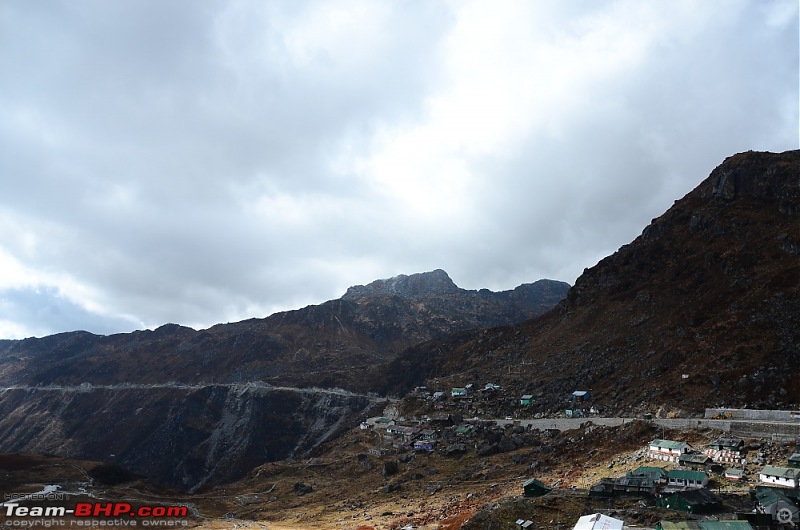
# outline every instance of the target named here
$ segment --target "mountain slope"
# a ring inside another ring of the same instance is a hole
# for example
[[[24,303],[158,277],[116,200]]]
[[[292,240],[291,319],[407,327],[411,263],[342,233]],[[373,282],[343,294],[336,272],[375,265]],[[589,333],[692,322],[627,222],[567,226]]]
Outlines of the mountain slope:
[[[420,378],[448,377],[453,385],[488,380],[505,383],[509,388],[539,396],[534,410],[565,409],[570,392],[576,389],[590,389],[596,405],[608,413],[652,410],[661,406],[697,412],[711,405],[796,406],[800,403],[800,300],[800,151],[779,154],[748,152],[729,157],[706,180],[648,226],[638,238],[584,272],[559,306],[538,319],[513,326],[416,346],[392,363],[393,385],[406,389]]]
[[[544,280],[503,293],[460,290],[442,270],[352,288],[342,299],[283,313],[197,331],[170,323],[157,329],[105,337],[79,332],[19,341],[0,341],[0,452],[29,452],[113,462],[159,483],[189,489],[238,477],[258,464],[300,456],[356,424],[373,409],[378,413],[385,407],[386,377],[384,365],[408,346],[460,329],[521,321],[557,303],[569,287],[564,283]],[[425,289],[377,289],[389,283],[426,285]]]
[[[284,386],[343,388],[361,392],[385,392],[381,380],[361,376],[364,372],[392,359],[407,347],[454,331],[478,327],[488,327],[518,322],[542,313],[562,299],[569,285],[544,279],[500,294],[486,290],[472,291],[457,288],[443,270],[403,277],[408,281],[431,284],[424,292],[386,292],[372,287],[354,286],[340,299],[294,311],[281,312],[265,318],[220,325],[199,331],[169,323],[155,330],[105,336],[76,332],[18,341],[0,341],[0,385],[63,385],[133,383],[234,383],[261,381]]]

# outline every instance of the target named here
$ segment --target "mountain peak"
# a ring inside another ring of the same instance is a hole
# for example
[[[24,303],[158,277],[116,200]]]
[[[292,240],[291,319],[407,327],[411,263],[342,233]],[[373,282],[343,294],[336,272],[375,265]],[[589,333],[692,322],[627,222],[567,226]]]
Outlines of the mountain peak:
[[[404,297],[412,297],[436,294],[446,294],[459,292],[460,290],[445,271],[440,268],[433,271],[409,275],[401,274],[392,278],[375,280],[367,285],[351,286],[341,298],[347,300],[353,300],[367,296],[394,295]]]

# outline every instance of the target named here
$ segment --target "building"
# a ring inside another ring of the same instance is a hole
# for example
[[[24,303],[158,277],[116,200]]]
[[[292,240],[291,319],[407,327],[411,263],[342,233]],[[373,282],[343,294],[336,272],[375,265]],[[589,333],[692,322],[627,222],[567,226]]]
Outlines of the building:
[[[673,462],[677,463],[681,455],[694,451],[688,443],[669,440],[656,439],[650,442],[648,448],[648,454],[649,458],[656,460]]]
[[[386,428],[387,435],[390,435],[396,438],[402,439],[406,443],[410,442],[415,439],[420,431],[419,429],[412,427],[404,426],[392,425]]]
[[[744,470],[735,468],[729,468],[725,470],[724,475],[725,478],[731,480],[739,481],[743,480],[745,475]]]
[[[788,466],[791,468],[800,468],[800,452],[795,452],[797,453],[794,453],[788,457]]]
[[[800,508],[780,491],[773,488],[757,488],[755,495],[756,509],[759,513],[770,514],[773,520],[779,523],[796,525],[800,520]]]
[[[656,484],[665,484],[667,480],[667,473],[662,467],[642,466],[626,474],[627,477],[647,477],[652,479]]]
[[[693,470],[700,470],[705,471],[713,462],[712,458],[706,454],[697,452],[682,453],[678,459],[678,463],[681,467]]]
[[[694,489],[675,492],[661,497],[656,500],[656,506],[673,510],[687,512],[693,514],[704,514],[711,513],[722,510],[723,506],[722,500],[707,489]]]
[[[624,521],[598,513],[590,515],[581,516],[573,528],[573,530],[623,530]]]
[[[451,389],[451,397],[466,397],[467,395],[467,389],[465,388],[459,387],[455,387]]]
[[[366,426],[361,429],[372,429],[370,428],[385,429],[389,426],[395,424],[395,421],[389,418],[385,417],[372,417],[367,419],[362,424]]]
[[[436,431],[429,429],[424,429],[419,431],[419,438],[422,440],[435,440],[439,437]]]
[[[670,487],[676,487],[693,489],[697,489],[706,487],[709,479],[708,474],[702,471],[695,471],[679,469],[673,469],[668,472],[667,477],[667,485]]]
[[[655,495],[658,485],[658,481],[655,477],[641,475],[643,476],[628,476],[616,478],[602,478],[599,483],[593,485],[589,491],[589,496],[592,497],[647,496]]]
[[[775,466],[765,466],[759,474],[759,480],[761,483],[793,488],[797,488],[800,477],[800,468],[790,468]]]
[[[416,440],[413,445],[413,451],[420,451],[433,452],[435,447],[435,442],[432,440]]]
[[[524,496],[529,497],[541,496],[546,494],[552,490],[543,483],[535,478],[532,478],[523,483],[523,492]]]
[[[520,405],[523,406],[529,406],[532,404],[533,400],[533,396],[529,394],[527,394],[520,397]]]
[[[589,392],[584,390],[576,390],[571,395],[573,400],[577,400],[588,401],[591,397]]]
[[[436,414],[430,417],[429,422],[432,426],[442,427],[446,427],[451,426],[455,424],[454,418],[448,414]]]
[[[705,452],[714,462],[721,463],[728,463],[745,464],[745,445],[743,440],[738,438],[720,438],[709,444]]]

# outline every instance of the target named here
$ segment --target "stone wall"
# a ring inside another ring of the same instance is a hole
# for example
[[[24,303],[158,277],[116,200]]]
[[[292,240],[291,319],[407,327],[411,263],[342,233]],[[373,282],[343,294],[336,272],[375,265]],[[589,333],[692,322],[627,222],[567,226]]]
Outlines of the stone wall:
[[[728,419],[762,421],[771,421],[788,422],[797,421],[799,424],[800,412],[784,410],[765,410],[743,409],[721,408],[713,408],[705,410],[704,418],[708,419],[716,417],[722,417]]]

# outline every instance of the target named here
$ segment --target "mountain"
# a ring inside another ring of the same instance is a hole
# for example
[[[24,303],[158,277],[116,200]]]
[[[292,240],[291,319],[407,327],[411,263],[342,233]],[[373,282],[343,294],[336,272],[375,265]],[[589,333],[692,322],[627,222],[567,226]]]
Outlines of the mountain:
[[[386,365],[406,348],[456,330],[511,324],[542,313],[562,299],[569,285],[545,279],[504,293],[458,289],[443,270],[403,276],[349,289],[342,298],[318,305],[198,331],[170,323],[154,330],[104,336],[76,332],[16,341],[0,341],[0,452],[20,451],[113,462],[159,483],[189,489],[234,478],[265,462],[301,456],[321,443],[358,423],[369,411],[380,411],[387,403]]]
[[[521,393],[536,395],[536,403],[529,413],[568,409],[570,394],[575,390],[590,390],[594,405],[607,414],[645,412],[663,409],[695,413],[709,406],[798,407],[800,399],[800,281],[800,151],[781,153],[746,152],[727,158],[702,183],[647,226],[639,237],[585,271],[556,308],[539,318],[513,326],[452,336],[415,346],[391,362],[389,385],[399,393],[427,379],[430,385],[442,386],[493,381]]]
[[[443,270],[377,281],[367,286],[351,287],[342,298],[292,311],[277,313],[266,318],[218,325],[199,331],[169,323],[154,330],[104,336],[75,332],[15,341],[0,341],[0,385],[61,385],[139,383],[239,383],[261,381],[280,386],[338,388],[361,392],[385,393],[385,386],[376,372],[373,378],[363,376],[412,345],[459,330],[490,327],[523,321],[546,311],[563,298],[570,285],[562,282],[543,280],[498,293],[487,290],[474,291],[457,288]]]

